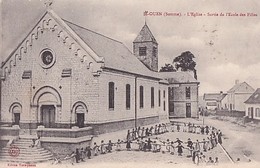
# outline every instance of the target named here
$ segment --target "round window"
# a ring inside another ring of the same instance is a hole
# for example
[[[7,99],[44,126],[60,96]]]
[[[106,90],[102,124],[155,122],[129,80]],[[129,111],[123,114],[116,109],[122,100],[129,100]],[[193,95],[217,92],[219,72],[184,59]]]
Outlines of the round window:
[[[53,53],[50,49],[46,49],[42,51],[40,55],[41,59],[41,64],[43,68],[50,68],[55,62],[55,57]]]

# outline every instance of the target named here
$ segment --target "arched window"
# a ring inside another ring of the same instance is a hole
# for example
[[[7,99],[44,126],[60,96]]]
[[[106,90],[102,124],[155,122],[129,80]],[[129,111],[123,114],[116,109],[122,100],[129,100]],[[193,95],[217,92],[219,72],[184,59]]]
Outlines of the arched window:
[[[151,108],[154,108],[154,87],[151,87]]]
[[[114,109],[114,94],[115,96],[114,92],[115,94],[115,89],[114,82],[109,82],[109,96],[108,94],[109,100],[109,109],[112,110]]]
[[[22,111],[22,107],[20,103],[13,103],[10,107],[9,111],[12,113],[12,118],[13,118],[12,120],[14,125],[19,125],[20,121],[20,116]]]
[[[73,111],[75,114],[75,122],[76,126],[78,126],[80,128],[84,127],[85,119],[85,115],[86,115],[88,111],[86,105],[82,102],[78,102],[74,104],[73,107]]]
[[[131,103],[130,99],[131,99],[130,85],[128,83],[126,86],[126,109],[130,109]]]
[[[144,106],[144,91],[143,88],[144,90],[143,86],[140,86],[140,108],[143,108]]]

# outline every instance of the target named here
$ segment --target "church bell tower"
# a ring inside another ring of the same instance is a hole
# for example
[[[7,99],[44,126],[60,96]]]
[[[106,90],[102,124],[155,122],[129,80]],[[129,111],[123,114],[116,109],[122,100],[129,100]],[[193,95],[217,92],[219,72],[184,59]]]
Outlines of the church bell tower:
[[[133,52],[136,57],[145,65],[146,65],[150,70],[158,72],[158,44],[152,33],[149,28],[147,24],[145,23],[141,30],[133,42]]]

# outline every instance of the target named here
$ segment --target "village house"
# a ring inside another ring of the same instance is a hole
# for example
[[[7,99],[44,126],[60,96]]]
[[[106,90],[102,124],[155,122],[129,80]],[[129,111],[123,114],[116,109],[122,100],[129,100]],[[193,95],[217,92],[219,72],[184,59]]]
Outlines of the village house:
[[[256,88],[258,89],[243,103],[245,103],[245,107],[246,111],[245,116],[247,116],[249,119],[254,120],[260,120],[260,88]]]
[[[48,8],[36,24],[32,23],[31,29],[19,46],[15,46],[13,51],[3,63],[1,67],[1,101],[0,105],[1,113],[0,122],[5,131],[0,130],[3,135],[11,135],[15,137],[25,134],[40,136],[42,145],[46,148],[55,152],[64,144],[71,145],[69,149],[73,149],[77,146],[90,142],[92,135],[136,127],[161,122],[167,122],[170,117],[198,117],[198,88],[199,82],[186,72],[158,73],[158,44],[146,23],[136,38],[133,42],[133,53],[121,42],[98,33],[61,18],[52,10]]]
[[[245,111],[245,108],[244,103],[252,94],[255,91],[254,88],[247,83],[245,82],[239,83],[239,80],[237,80],[236,79],[235,84],[231,89],[227,91],[227,96],[228,110],[231,111]]]
[[[227,95],[228,94],[222,92],[222,91],[219,93],[205,93],[203,97],[203,101],[204,100],[206,105],[206,109],[211,110],[220,110],[228,108],[226,106],[225,99]]]

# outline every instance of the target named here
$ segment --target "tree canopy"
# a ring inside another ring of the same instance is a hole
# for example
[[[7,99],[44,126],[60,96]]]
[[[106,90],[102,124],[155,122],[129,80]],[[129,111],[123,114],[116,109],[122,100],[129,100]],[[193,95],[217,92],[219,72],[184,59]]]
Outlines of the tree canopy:
[[[172,64],[165,64],[165,65],[161,67],[160,72],[175,72],[176,70]]]
[[[174,64],[176,69],[178,70],[180,68],[181,71],[193,71],[194,73],[194,78],[197,79],[197,75],[195,67],[196,67],[196,63],[193,59],[196,57],[189,51],[185,51],[187,52],[180,53],[182,54],[180,55],[175,58],[174,57],[173,64]]]

